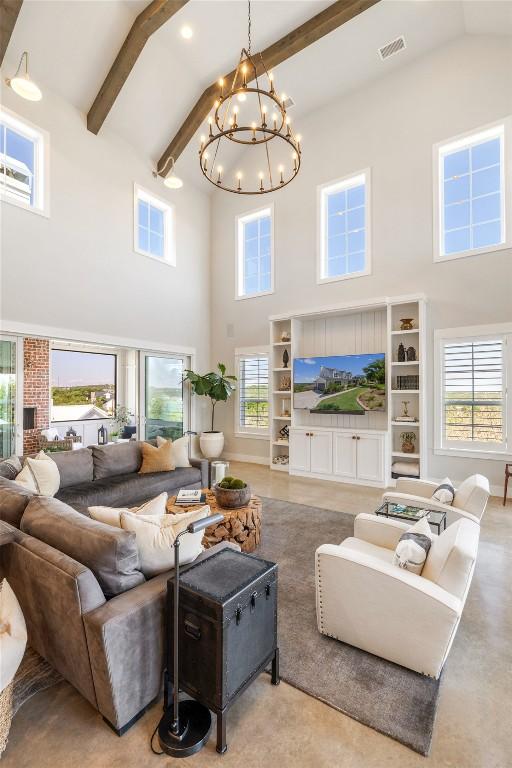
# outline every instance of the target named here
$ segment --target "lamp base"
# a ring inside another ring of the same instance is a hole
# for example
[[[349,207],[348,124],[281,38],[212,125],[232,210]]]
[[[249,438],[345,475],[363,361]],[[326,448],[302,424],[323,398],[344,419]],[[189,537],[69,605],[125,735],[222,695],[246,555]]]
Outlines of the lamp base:
[[[171,730],[171,725],[173,718],[173,710],[172,706],[167,709],[160,722],[158,728],[159,743],[162,749],[166,754],[176,758],[191,756],[199,751],[207,742],[211,731],[211,714],[208,708],[196,701],[188,699],[180,702],[179,707],[180,733],[175,735]]]

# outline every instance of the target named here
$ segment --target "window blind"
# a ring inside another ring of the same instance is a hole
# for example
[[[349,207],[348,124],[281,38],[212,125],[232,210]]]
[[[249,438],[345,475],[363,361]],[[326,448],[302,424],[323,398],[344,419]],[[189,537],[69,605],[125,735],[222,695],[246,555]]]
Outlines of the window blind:
[[[254,430],[267,430],[269,426],[268,379],[268,358],[263,356],[248,356],[240,359],[239,364],[239,421],[241,429]]]
[[[504,341],[500,339],[492,340],[487,339],[464,342],[445,342],[443,357],[444,389],[444,438],[446,443],[485,443],[500,444],[504,443],[504,401],[505,397],[504,378]]]

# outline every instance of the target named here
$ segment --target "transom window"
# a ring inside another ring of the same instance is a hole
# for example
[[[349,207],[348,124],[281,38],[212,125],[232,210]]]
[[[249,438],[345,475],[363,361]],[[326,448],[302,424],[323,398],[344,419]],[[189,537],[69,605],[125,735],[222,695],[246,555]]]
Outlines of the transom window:
[[[319,205],[320,209],[319,224],[319,248],[318,281],[325,282],[369,274],[370,268],[369,229],[368,224],[369,212],[369,171],[322,186],[319,190]]]
[[[463,333],[457,337],[442,338],[440,342],[441,411],[438,415],[441,431],[438,447],[445,449],[502,453],[507,451],[507,383],[509,363],[507,356],[509,334],[498,333],[491,335],[467,335]]]
[[[45,215],[49,213],[49,201],[47,177],[48,173],[48,134],[22,119],[11,112],[2,108],[0,112],[0,194],[3,200]]]
[[[505,167],[504,162],[505,122],[474,134],[437,146],[438,188],[438,241],[435,254],[437,259],[450,259],[504,247],[506,242],[505,199]]]
[[[268,207],[237,218],[237,298],[247,298],[273,292],[273,262],[272,209]]]
[[[134,199],[135,205],[134,218],[135,222],[134,233],[134,247],[136,252],[175,265],[174,232],[174,208],[165,201],[153,195],[135,184],[135,194]]]
[[[245,434],[268,436],[269,424],[269,369],[268,354],[259,352],[251,353],[237,353],[238,381],[238,417],[237,432]]]

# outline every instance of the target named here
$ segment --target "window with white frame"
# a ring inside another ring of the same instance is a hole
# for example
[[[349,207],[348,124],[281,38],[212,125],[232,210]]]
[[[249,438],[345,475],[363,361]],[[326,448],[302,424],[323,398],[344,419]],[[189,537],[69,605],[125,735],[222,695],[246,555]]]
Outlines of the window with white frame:
[[[370,174],[368,170],[361,173],[319,187],[319,235],[318,282],[326,282],[370,274],[370,259],[369,204],[370,192]]]
[[[143,255],[149,256],[175,266],[175,233],[174,210],[173,206],[139,186],[135,184],[134,191],[134,250]]]
[[[272,223],[272,208],[268,207],[237,217],[237,298],[248,298],[273,292],[273,246]]]
[[[268,437],[269,429],[269,362],[267,352],[259,351],[247,352],[237,351],[237,360],[238,394],[237,421],[236,430],[239,434],[245,435]]]
[[[8,202],[44,215],[49,215],[48,172],[49,138],[48,134],[5,108],[0,108],[0,197]]]
[[[435,225],[436,235],[434,256],[436,260],[451,259],[507,247],[507,234],[506,207],[507,185],[505,163],[505,143],[508,139],[510,121],[505,121],[469,135],[439,144],[435,147],[434,163],[437,182],[433,185],[436,193],[435,208],[437,218]]]
[[[493,334],[465,333],[463,328],[460,335],[440,336],[439,341],[440,381],[441,388],[437,418],[440,428],[438,448],[455,451],[460,450],[488,453],[506,453],[509,449],[507,437],[510,417],[507,405],[507,380],[511,363],[508,354],[511,333],[503,333],[498,327]]]

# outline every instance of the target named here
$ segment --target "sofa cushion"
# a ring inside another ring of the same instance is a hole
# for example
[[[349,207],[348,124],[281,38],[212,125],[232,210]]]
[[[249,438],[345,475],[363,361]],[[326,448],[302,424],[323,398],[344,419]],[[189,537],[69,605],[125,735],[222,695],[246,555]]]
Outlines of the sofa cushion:
[[[14,455],[10,457],[0,461],[0,477],[3,477],[7,479],[14,480],[19,473],[22,469],[22,465],[20,460],[18,456]]]
[[[173,450],[171,441],[165,440],[162,444],[156,447],[147,443],[141,443],[142,460],[142,464],[139,471],[140,474],[145,474],[159,472],[166,472],[175,470],[175,464],[173,460]]]
[[[26,489],[38,494],[46,496],[54,496],[58,490],[60,485],[60,475],[58,467],[51,457],[46,454],[42,450],[34,457],[27,457],[22,470],[16,478],[15,482]]]
[[[489,480],[482,475],[476,474],[464,480],[456,491],[452,506],[466,511],[476,516],[480,519],[485,510],[490,493]]]
[[[138,515],[162,517],[166,514],[166,507],[169,495],[165,492],[150,500],[138,506],[129,508],[125,507],[110,507],[98,505],[99,506],[90,506],[88,509],[89,516],[93,519],[103,523],[121,528],[121,516],[122,512],[130,512]]]
[[[93,480],[93,456],[91,448],[82,448],[77,450],[67,451],[60,451],[52,453],[52,457],[58,467],[60,475],[60,489],[64,488]]]
[[[29,502],[35,495],[33,492],[26,489],[15,482],[15,481],[0,477],[0,519],[18,528],[20,527],[21,518]]]
[[[461,519],[452,524],[438,536],[434,538],[421,575],[440,586],[458,598],[463,599],[468,585],[477,554],[480,528],[478,524],[466,519]]]
[[[94,469],[94,480],[101,479],[138,472],[141,466],[142,460],[142,455],[139,441],[129,441],[125,443],[120,443],[112,445],[100,446],[95,445],[90,447],[93,455]]]
[[[136,538],[134,534],[93,520],[77,512],[64,503],[53,498],[35,497],[28,504],[21,521],[21,529],[26,533],[51,546],[89,568],[96,577],[105,597],[111,597],[124,592],[144,582],[144,576],[140,569]]]
[[[59,500],[64,501],[75,509],[87,515],[88,506],[130,507],[139,504],[164,492],[170,495],[175,494],[181,488],[202,488],[201,471],[196,467],[178,469],[168,472],[143,474],[133,473],[111,477],[59,490],[56,496]]]

